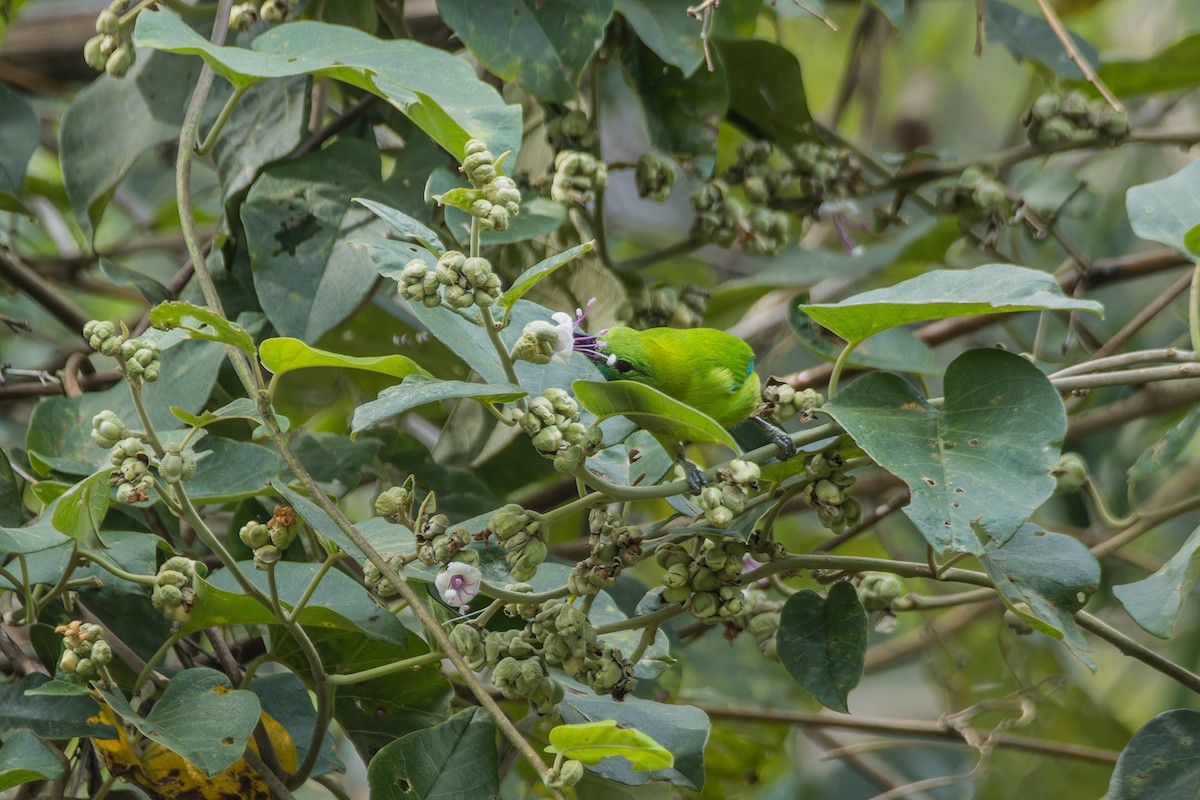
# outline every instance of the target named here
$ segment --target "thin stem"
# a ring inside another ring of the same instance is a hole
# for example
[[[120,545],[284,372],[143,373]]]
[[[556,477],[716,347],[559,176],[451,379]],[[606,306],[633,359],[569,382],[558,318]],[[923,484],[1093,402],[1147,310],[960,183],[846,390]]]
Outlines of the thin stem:
[[[95,553],[84,548],[78,548],[77,552],[79,556],[97,565],[106,571],[123,580],[145,586],[154,586],[157,582],[156,577],[151,575],[141,575],[128,572]]]
[[[1092,502],[1101,521],[1110,528],[1121,529],[1127,528],[1138,521],[1139,515],[1136,510],[1124,517],[1117,517],[1108,509],[1106,504],[1091,476],[1085,476],[1084,483],[1084,488]]]
[[[1124,107],[1098,76],[1088,60],[1080,53],[1070,34],[1065,28],[1054,10],[1046,0],[1036,0],[1038,6],[1044,17],[1063,47],[1071,61],[1075,63],[1087,81],[1094,86],[1115,111],[1124,111]]]
[[[1189,330],[1193,353],[1200,353],[1200,261],[1198,261],[1192,273],[1192,279],[1189,294]]]
[[[237,104],[247,92],[256,83],[247,83],[236,87],[227,100],[205,138],[195,149],[196,156],[206,156],[215,144],[217,138],[230,117]]]
[[[373,668],[353,673],[329,675],[326,681],[332,685],[350,685],[401,672],[428,664],[436,663],[445,658],[445,654],[435,651]]]
[[[657,629],[661,624],[682,614],[685,610],[681,604],[672,604],[662,609],[646,614],[607,624],[596,626],[596,633],[601,636],[610,633],[641,628],[653,627]]]
[[[326,558],[322,563],[318,571],[312,578],[286,618],[289,623],[295,622],[322,579],[329,570],[338,560],[347,554],[337,551]]]
[[[1152,668],[1168,676],[1195,693],[1200,694],[1200,676],[1139,643],[1087,612],[1080,611],[1075,614],[1075,620],[1080,626],[1112,644],[1121,652],[1146,664]]]
[[[155,668],[167,655],[174,646],[183,638],[184,634],[176,629],[147,661],[137,676],[131,690],[131,695],[136,696],[146,681],[152,674]]]
[[[611,502],[611,498],[600,492],[594,492],[539,515],[540,522],[547,527],[580,511]]]
[[[836,393],[839,380],[844,367],[850,356],[857,346],[858,342],[848,342],[842,349],[834,363],[830,374],[827,392],[827,399],[832,399]]]

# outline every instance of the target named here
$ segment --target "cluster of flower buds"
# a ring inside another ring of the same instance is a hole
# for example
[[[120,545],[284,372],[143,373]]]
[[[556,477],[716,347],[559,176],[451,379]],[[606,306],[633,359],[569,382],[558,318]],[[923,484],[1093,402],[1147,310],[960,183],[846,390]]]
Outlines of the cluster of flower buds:
[[[472,564],[478,563],[479,558],[478,553],[467,549],[471,541],[471,535],[462,526],[450,527],[448,516],[436,512],[436,497],[434,492],[428,492],[418,512],[414,533],[417,547],[417,559],[426,565],[431,566],[447,563],[455,559]]]
[[[168,483],[176,483],[191,479],[195,474],[197,467],[197,460],[193,451],[177,442],[172,442],[164,445],[164,453],[159,460],[158,469],[160,477]]]
[[[259,570],[266,570],[280,559],[282,553],[294,540],[298,532],[298,520],[295,510],[289,506],[276,506],[273,517],[266,524],[251,520],[239,530],[239,537],[243,543],[253,551],[255,568]]]
[[[385,598],[392,597],[398,594],[399,590],[382,573],[372,560],[367,560],[363,565],[363,581],[365,586],[378,597]],[[403,576],[403,570],[407,560],[403,553],[393,552],[380,553],[390,568],[399,575]]]
[[[595,454],[602,445],[603,434],[598,426],[581,424],[578,404],[565,390],[553,387],[547,389],[539,396],[530,401],[526,411],[515,414],[522,429],[531,437],[534,448],[545,458],[553,460],[555,469],[561,472],[571,472],[589,456]]]
[[[124,77],[136,61],[136,54],[132,40],[132,24],[122,24],[119,10],[126,6],[126,0],[115,0],[111,5],[100,12],[96,19],[95,28],[97,34],[86,42],[84,50],[85,61],[90,67],[98,72],[104,72],[115,78]]]
[[[580,607],[561,599],[546,600],[527,628],[534,642],[540,645],[543,656],[548,664],[562,667],[570,676],[580,676],[585,672],[585,660],[596,651],[598,639],[594,627]]]
[[[769,600],[762,591],[751,590],[746,598],[744,613],[739,623],[753,638],[760,653],[768,659],[778,661],[776,640],[776,634],[780,626],[782,603]]]
[[[824,403],[824,397],[810,387],[798,392],[789,384],[771,377],[767,381],[762,391],[763,400],[768,406],[765,412],[779,422],[786,421],[799,413],[802,422],[807,422],[812,417],[812,412]]]
[[[554,711],[563,698],[564,694],[561,684],[548,675],[541,660],[535,657],[520,659],[510,656],[500,660],[493,668],[492,682],[507,699],[527,699],[538,714],[546,715]]]
[[[1073,452],[1061,453],[1059,463],[1049,472],[1056,480],[1055,493],[1060,494],[1070,494],[1078,491],[1083,487],[1087,477],[1087,463],[1079,453]]]
[[[418,303],[430,308],[437,308],[441,303],[440,283],[437,270],[431,269],[422,259],[414,259],[406,264],[397,282],[400,295],[412,303]]]
[[[494,535],[506,551],[506,558],[512,578],[517,581],[526,581],[534,576],[539,565],[544,562],[548,552],[540,522],[518,504],[507,504],[495,512],[488,523],[487,535]]]
[[[514,181],[498,172],[496,159],[481,140],[471,139],[465,146],[465,157],[461,168],[480,195],[471,204],[469,212],[476,219],[483,230],[505,231],[519,212],[521,196]]]
[[[643,286],[638,292],[630,294],[627,302],[618,310],[617,317],[628,321],[629,326],[638,329],[657,327],[667,327],[688,328],[702,325],[709,298],[709,291],[692,283],[679,288],[664,285],[655,287]]]
[[[148,500],[150,491],[155,483],[149,469],[149,459],[143,439],[131,436],[116,442],[111,451],[111,462],[116,469],[111,473],[110,483],[117,485],[116,496],[117,501],[124,504],[142,503]]]
[[[664,570],[662,599],[669,603],[684,603],[688,611],[699,620],[711,623],[740,616],[744,610],[744,597],[740,586],[743,569],[743,559],[749,549],[746,543],[732,539],[712,539],[697,537],[690,546],[670,543],[658,547],[655,552],[656,561]]]
[[[73,620],[69,623],[55,627],[55,633],[62,635],[64,650],[60,658],[59,667],[60,672],[84,681],[100,676],[103,669],[112,659],[112,649],[104,639],[104,632],[100,625],[89,623],[84,623],[79,620]]]
[[[85,324],[82,334],[92,348],[100,353],[117,359],[119,369],[130,379],[139,379],[146,382],[153,382],[161,376],[160,350],[158,346],[152,342],[128,338],[123,328],[119,334],[113,322],[92,320]]]
[[[640,197],[659,203],[663,203],[669,198],[670,192],[677,178],[675,166],[670,161],[655,153],[648,151],[640,154],[635,167],[635,183],[637,191]]]
[[[971,165],[963,171],[957,180],[939,187],[937,197],[937,207],[940,212],[957,214],[960,227],[967,231],[980,223],[987,228],[986,238],[992,239],[1010,217],[1011,207],[1005,186],[980,167]]]
[[[413,490],[416,482],[411,475],[405,482],[403,486],[392,486],[378,495],[374,503],[375,514],[393,523],[412,527],[412,511],[415,498]]]
[[[601,190],[607,185],[607,168],[604,162],[587,151],[563,150],[556,154],[554,165],[554,174],[551,186],[551,198],[556,202],[568,205],[583,205],[594,200],[596,190]]]
[[[184,623],[190,618],[195,599],[194,578],[204,570],[202,563],[180,556],[168,558],[159,569],[151,596],[151,604],[154,610],[171,622]]]
[[[766,183],[768,194],[772,199],[809,201],[813,202],[812,215],[822,203],[846,199],[861,194],[866,184],[863,167],[856,155],[849,149],[828,146],[812,142],[806,142],[794,146],[788,153],[790,168],[782,171],[773,171],[768,177]]]
[[[612,586],[623,569],[633,564],[641,553],[642,531],[634,526],[625,525],[619,514],[612,510],[594,509],[589,516],[589,538],[590,552],[588,557],[576,564],[567,580],[567,585],[571,594],[577,596],[595,595],[602,589]]]
[[[106,409],[95,415],[92,420],[91,439],[100,447],[106,449],[114,447],[120,440],[132,437],[140,438],[141,434],[137,431],[127,428],[119,415],[112,411]]]
[[[717,528],[725,528],[744,510],[748,497],[747,491],[756,491],[761,474],[758,465],[751,462],[734,459],[724,468],[718,470],[716,474],[716,482],[708,484],[701,489],[697,504],[703,510],[705,520],[711,525]]]
[[[723,248],[729,248],[739,241],[747,227],[745,205],[737,198],[733,196],[730,186],[724,180],[714,179],[701,186],[690,198],[691,204],[696,214],[692,228],[692,237],[713,243]]]
[[[592,151],[599,143],[599,134],[584,112],[576,109],[570,109],[559,115],[548,115],[545,124],[545,132],[548,140],[555,151],[572,150]]]
[[[444,297],[447,304],[454,308],[466,308],[473,305],[483,308],[493,306],[501,294],[499,277],[495,274],[490,263],[484,258],[466,256],[458,251],[446,251],[438,260],[434,273],[438,283],[446,287]],[[402,273],[401,286],[406,296],[412,299],[416,296],[417,283],[407,283],[406,275],[411,272],[415,275],[417,263],[428,269],[423,263],[414,261],[409,263]],[[421,277],[419,283],[420,292],[424,293],[428,282],[426,277]],[[426,305],[433,305],[426,294],[421,294],[422,302]]]
[[[856,479],[845,470],[845,462],[840,452],[834,447],[810,457],[805,467],[805,476],[808,482],[799,495],[809,507],[815,507],[821,524],[835,533],[841,533],[849,525],[857,524],[862,519],[862,507],[860,502],[849,493]]]
[[[549,676],[543,659],[539,656],[537,643],[528,629],[484,632],[471,623],[461,623],[450,630],[450,639],[472,670],[480,670],[490,666],[493,670],[492,682],[507,699],[528,699],[537,713],[544,715],[554,712],[564,695],[561,684]]]
[[[1026,126],[1029,143],[1037,147],[1053,147],[1062,143],[1100,138],[1116,143],[1129,136],[1131,130],[1128,112],[1118,111],[1101,97],[1089,101],[1081,92],[1072,90],[1063,96],[1049,91],[1038,97],[1022,117],[1022,124]]]
[[[867,612],[879,614],[875,624],[876,631],[883,634],[889,634],[894,630],[896,623],[896,615],[892,604],[905,593],[905,585],[899,577],[889,573],[868,572],[864,574],[858,584],[857,589],[859,600]]]

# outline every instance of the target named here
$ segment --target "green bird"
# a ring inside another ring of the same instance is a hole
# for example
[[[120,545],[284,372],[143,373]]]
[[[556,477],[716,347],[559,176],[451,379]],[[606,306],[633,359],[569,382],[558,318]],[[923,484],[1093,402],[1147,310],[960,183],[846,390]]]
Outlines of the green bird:
[[[788,459],[796,454],[796,447],[787,433],[757,414],[761,402],[759,377],[754,370],[755,354],[747,343],[726,332],[708,328],[677,329],[663,328],[637,330],[626,327],[615,327],[594,336],[575,329],[574,349],[593,360],[606,380],[628,380],[648,385],[705,414],[725,428],[746,420],[753,420],[779,448],[781,459]],[[693,493],[698,493],[705,481],[699,469],[683,458],[677,445],[673,450],[684,470]]]

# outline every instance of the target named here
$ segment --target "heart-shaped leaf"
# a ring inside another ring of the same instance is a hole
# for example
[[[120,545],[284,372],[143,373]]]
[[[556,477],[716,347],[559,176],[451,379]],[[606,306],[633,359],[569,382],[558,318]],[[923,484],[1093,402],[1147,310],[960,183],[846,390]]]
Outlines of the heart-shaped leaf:
[[[1000,350],[974,350],[960,356],[949,366],[945,378],[946,397],[940,409],[934,408],[911,384],[890,373],[871,373],[850,384],[820,410],[835,419],[872,459],[908,484],[913,500],[903,509],[935,551],[983,553],[980,534],[1004,543],[1054,491],[1055,481],[1049,471],[1057,464],[1067,417],[1059,395],[1045,376],[1026,359]]]
[[[1128,190],[1126,197],[1127,212],[1132,229],[1141,238],[1165,244],[1192,258],[1200,255],[1187,241],[1187,234],[1200,223],[1200,162],[1193,162],[1167,178],[1133,187]]]
[[[788,598],[782,610],[776,639],[779,658],[790,675],[822,704],[834,710],[848,713],[847,699],[849,691],[859,684],[863,673],[868,631],[868,618],[854,587],[849,581],[840,581],[832,586],[825,598],[810,590],[804,590]]]
[[[260,705],[257,697],[251,690],[234,690],[225,674],[207,668],[192,668],[176,674],[161,697],[145,718],[139,715],[119,691],[100,691],[113,712],[148,738],[185,758],[210,777],[224,770],[242,757],[248,739],[260,717]]]
[[[594,765],[608,757],[619,757],[628,761],[632,769],[639,772],[653,772],[672,767],[674,763],[673,755],[652,738],[634,728],[618,727],[616,720],[601,720],[593,722],[559,725],[550,730],[549,737],[550,745],[545,748],[545,752],[576,760],[588,765]]]
[[[1114,770],[1106,797],[1110,800],[1195,800],[1200,779],[1200,751],[1195,744],[1200,738],[1200,712],[1187,709],[1174,709],[1158,715],[1136,732],[1121,754]]]
[[[1200,574],[1200,529],[1197,529],[1174,555],[1156,572],[1143,580],[1113,587],[1113,593],[1138,625],[1148,632],[1165,639],[1172,637],[1176,620],[1184,602]]]
[[[495,725],[482,708],[467,708],[439,725],[408,734],[382,748],[370,761],[368,772],[372,800],[469,800],[499,795],[499,763],[495,742]]]

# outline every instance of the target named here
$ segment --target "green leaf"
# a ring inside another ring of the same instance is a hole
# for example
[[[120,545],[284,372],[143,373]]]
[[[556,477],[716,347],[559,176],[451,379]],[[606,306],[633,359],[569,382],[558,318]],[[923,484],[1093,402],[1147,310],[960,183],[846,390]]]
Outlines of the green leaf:
[[[675,762],[672,754],[647,735],[635,729],[619,727],[615,720],[602,720],[594,722],[558,725],[551,729],[549,736],[550,745],[545,748],[545,752],[579,761],[586,765],[596,765],[605,758],[619,757],[628,761],[632,769],[639,772],[653,772],[672,767]]]
[[[0,748],[0,791],[34,781],[56,779],[62,772],[62,766],[53,750],[29,730],[16,730],[7,737]]]
[[[356,197],[351,200],[365,207],[389,225],[400,240],[417,242],[433,253],[438,254],[445,252],[445,248],[437,234],[425,224],[403,212],[380,202],[366,198]]]
[[[338,686],[334,700],[334,717],[363,759],[369,763],[377,751],[406,734],[439,724],[447,718],[452,691],[449,682],[441,676],[439,664],[433,663],[356,684]],[[410,636],[406,648],[362,636],[359,632],[315,628],[310,635],[328,674],[348,674],[389,664],[429,652],[428,646],[416,636]],[[272,637],[272,656],[291,668],[305,681],[308,677],[308,663],[295,642],[280,627],[274,626],[277,636]]]
[[[575,259],[591,251],[594,246],[594,241],[589,241],[547,258],[521,273],[499,299],[497,304],[502,308],[509,309],[527,292],[539,282],[547,277],[563,266]]]
[[[1157,572],[1142,580],[1132,583],[1114,586],[1113,593],[1136,623],[1149,633],[1164,639],[1170,638],[1173,634],[1176,621],[1183,604],[1200,574],[1200,529],[1196,529],[1182,546]]]
[[[443,381],[421,375],[409,375],[401,384],[384,389],[376,399],[358,406],[353,413],[351,429],[356,433],[377,423],[422,405],[452,399],[470,398],[485,403],[508,403],[526,395],[525,391],[513,384],[483,384],[458,381]]]
[[[182,671],[173,676],[166,690],[147,716],[140,716],[119,691],[99,691],[114,712],[148,738],[185,758],[210,777],[224,770],[241,758],[248,739],[260,718],[260,706],[257,696],[251,691],[234,689],[224,674],[208,668],[194,668]]]
[[[25,520],[27,515],[24,511],[20,489],[17,482],[17,477],[5,452],[0,448],[0,526],[20,526]],[[0,550],[4,550],[2,542],[0,544]],[[0,541],[2,541],[2,534],[0,534]]]
[[[1092,670],[1096,668],[1089,655],[1090,648],[1074,622],[1073,615],[1099,587],[1100,565],[1086,546],[1071,536],[1047,531],[1033,524],[1025,524],[1004,544],[989,543],[980,560],[1006,605],[1035,629],[1051,637],[1063,640],[1073,654]]]
[[[1141,453],[1136,461],[1127,472],[1127,479],[1130,484],[1136,483],[1148,477],[1162,467],[1175,461],[1193,438],[1200,425],[1200,407],[1191,411],[1179,422],[1169,430],[1153,445]]]
[[[28,554],[65,545],[69,539],[54,528],[48,516],[44,515],[41,519],[29,526],[21,528],[0,527],[0,552],[12,554]]]
[[[308,127],[311,105],[310,82],[306,76],[289,79],[263,81],[250,87],[239,100],[217,138],[212,153],[221,187],[221,198],[226,201],[247,189],[264,166],[287,156],[309,135]],[[233,88],[219,81],[209,96],[208,107],[220,108],[232,93]],[[205,124],[201,129],[202,134],[210,128]]]
[[[472,137],[484,140],[494,152],[516,151],[520,148],[521,107],[506,105],[496,91],[478,78],[469,63],[435,48],[409,40],[382,40],[356,29],[303,20],[268,30],[254,39],[249,49],[235,46],[217,47],[185,24],[173,13],[165,10],[138,15],[134,42],[140,46],[201,56],[216,71],[236,86],[249,85],[263,78],[277,78],[305,74],[333,78],[382,97],[455,157],[462,159],[466,141]]]
[[[296,762],[302,764],[310,749],[317,718],[313,702],[308,690],[296,675],[287,670],[268,675],[256,674],[248,688],[258,696],[263,711],[286,729],[295,747]],[[334,772],[345,772],[345,767],[334,751],[335,744],[333,734],[327,730],[320,745],[321,752],[313,772],[313,776]]]
[[[88,543],[94,540],[109,507],[109,480],[112,469],[102,469],[77,483],[58,499],[51,517],[55,529],[81,542]]]
[[[847,368],[877,369],[920,374],[935,374],[941,371],[934,362],[932,350],[909,330],[904,328],[895,328],[880,332],[858,345],[845,363]],[[835,362],[845,345],[843,341],[815,323],[813,319],[801,313],[800,306],[794,302],[789,306],[788,317],[789,325],[804,347],[812,353],[830,362]]]
[[[710,723],[706,714],[694,706],[657,703],[630,695],[618,703],[609,696],[596,696],[589,693],[576,694],[569,690],[559,707],[564,724],[612,720],[622,727],[639,731],[673,755],[673,765],[654,772],[636,771],[625,759],[606,759],[595,765],[584,765],[588,771],[606,779],[630,786],[639,786],[658,781],[668,781],[684,788],[699,791],[705,786],[704,751],[710,731]]]
[[[309,628],[327,628],[352,631],[389,644],[404,646],[408,641],[407,631],[397,619],[373,602],[367,590],[348,576],[336,570],[330,570],[321,579],[299,616],[300,623]],[[199,631],[206,627],[236,624],[264,624],[278,622],[272,612],[256,600],[244,594],[240,585],[228,570],[219,570],[206,579],[196,578],[196,603],[191,617],[181,628],[186,632]],[[281,604],[288,610],[294,607],[320,569],[318,563],[280,561],[275,564],[276,585]],[[255,569],[252,561],[238,563],[239,569],[264,592],[269,591],[266,573]]]
[[[103,409],[113,410],[129,425],[140,427],[127,385],[118,384],[105,390],[70,398],[58,396],[41,399],[35,407],[26,434],[26,447],[32,459],[52,469],[72,475],[89,474],[102,467],[111,465],[109,451],[98,447],[91,439],[92,418]],[[158,431],[168,431],[177,426],[177,419],[170,409],[174,405],[191,413],[199,411],[206,403],[225,353],[223,348],[207,342],[183,342],[165,349],[162,354],[162,373],[160,379],[143,387],[143,399],[152,424]]]
[[[1186,238],[1189,232],[1200,223],[1200,162],[1193,162],[1165,179],[1131,187],[1126,194],[1127,212],[1132,230],[1141,238],[1165,244],[1193,259],[1200,258],[1200,253],[1189,248]]]
[[[204,412],[202,416],[189,415],[179,409],[171,409],[176,417],[184,421],[189,425],[200,426],[207,426],[219,421],[231,419],[244,419],[251,422],[255,425],[255,438],[265,438],[260,431],[265,424],[263,417],[256,405],[255,401],[247,397],[238,397],[213,412]],[[276,413],[275,417],[282,431],[286,432],[290,427],[290,420]]]
[[[780,625],[776,638],[780,660],[790,675],[822,704],[834,710],[849,714],[847,703],[848,692],[859,684],[863,673],[868,630],[867,614],[860,602],[855,587],[847,581],[841,581],[830,587],[826,598],[806,589],[788,598],[781,612]]]
[[[729,82],[730,112],[742,118],[743,128],[748,122],[751,138],[767,138],[783,146],[787,146],[814,139],[813,120],[807,104],[800,62],[789,50],[779,45],[759,39],[721,39],[716,48]]]
[[[495,743],[496,729],[487,712],[474,706],[459,712],[441,724],[408,734],[382,748],[371,760],[367,771],[372,800],[473,800],[499,795],[499,761]]]
[[[887,288],[865,292],[832,304],[805,304],[799,308],[817,322],[849,342],[857,343],[883,330],[902,325],[950,317],[1035,310],[1076,310],[1102,314],[1103,306],[1097,302],[1066,297],[1052,276],[1039,271],[1006,264],[989,264],[966,270],[934,270]]]
[[[706,177],[712,174],[716,163],[718,131],[729,107],[729,89],[723,69],[719,67],[712,72],[705,69],[696,70],[689,76],[663,61],[647,47],[632,43],[623,53],[623,64],[631,86],[641,103],[651,144],[659,151],[678,159],[688,171]]]
[[[25,695],[26,690],[39,688],[51,680],[47,675],[35,673],[0,687],[0,730],[24,728],[45,739],[67,739],[79,737],[108,737],[116,735],[111,725],[99,722],[97,717],[101,706],[90,696],[76,696],[72,697]]]
[[[988,0],[985,7],[985,28],[988,41],[1001,43],[1019,61],[1028,60],[1047,68],[1058,77],[1069,79],[1083,79],[1084,75],[1066,52],[1062,44],[1050,26],[1042,16],[1028,14],[1001,0]],[[1087,41],[1076,35],[1070,34],[1077,50],[1083,58],[1094,69],[1099,65],[1099,58],[1095,50]]]
[[[99,263],[101,273],[111,283],[118,286],[128,286],[134,288],[148,301],[152,304],[158,304],[176,299],[175,294],[156,280],[135,270],[128,268],[109,258],[101,257]]]
[[[893,27],[899,29],[902,25],[905,13],[905,0],[869,0],[870,4],[880,11]]]
[[[185,110],[202,66],[194,60],[163,53],[144,53],[123,79],[101,75],[78,92],[62,115],[58,135],[63,184],[76,218],[89,240],[93,237],[103,211],[116,187],[137,161],[163,144],[178,139]]]
[[[1172,709],[1156,716],[1136,732],[1120,755],[1113,773],[1106,797],[1110,800],[1195,800],[1200,779],[1200,751],[1196,744],[1200,737],[1200,712],[1187,709]]]
[[[147,532],[111,530],[100,531],[99,539],[104,549],[97,549],[107,560],[114,563],[126,571],[138,575],[152,576],[156,573],[158,548],[162,541],[155,535]],[[73,574],[74,578],[92,577],[101,584],[98,590],[87,588],[85,597],[120,598],[133,594],[148,597],[150,590],[146,586],[120,578],[93,563],[77,569]],[[57,579],[62,572],[52,578]]]
[[[19,197],[27,165],[38,144],[40,127],[36,113],[29,103],[5,85],[0,84],[0,211],[29,213]]]
[[[1122,59],[1106,60],[1097,70],[1100,80],[1115,94],[1119,96],[1193,89],[1200,85],[1200,34],[1192,33],[1145,59]]]
[[[674,464],[674,459],[648,431],[637,430],[620,443],[608,446],[586,461],[586,468],[613,483],[624,486],[641,485],[652,485],[658,482]]]
[[[1059,395],[1045,376],[1027,360],[1000,350],[974,350],[961,355],[949,366],[945,378],[945,401],[937,410],[906,381],[890,373],[871,373],[850,384],[820,410],[835,419],[872,459],[908,484],[913,500],[903,509],[936,552],[982,552],[979,532],[999,542],[1006,541],[1040,504],[1052,494],[1056,483],[1049,471],[1057,464],[1067,418]]]
[[[362,370],[399,378],[414,374],[428,374],[420,365],[406,357],[398,355],[363,357],[350,356],[314,348],[297,339],[283,337],[264,340],[259,347],[259,355],[265,367],[277,376],[299,369],[321,367],[329,367]]]
[[[508,0],[504,2],[473,3],[468,0],[437,0],[438,11],[444,21],[466,45],[488,71],[505,80],[517,80],[532,94],[545,101],[564,102],[574,99],[585,65],[604,39],[604,31],[613,14],[613,0]]]
[[[680,4],[674,0],[615,0],[615,10],[625,19],[641,41],[664,62],[681,70],[684,77],[691,76],[703,62],[703,51],[697,32],[697,22],[686,14],[680,14]]]
[[[577,381],[572,382],[572,390],[578,402],[602,420],[614,416],[623,416],[650,432],[674,441],[693,442],[714,442],[723,444],[736,453],[741,452],[736,442],[724,428],[710,417],[652,387],[631,381]]]
[[[275,449],[250,442],[242,442],[220,437],[208,437],[195,450],[199,459],[195,475],[183,483],[190,498],[197,503],[226,503],[250,497],[272,494],[270,481],[285,471],[285,462]]]
[[[191,339],[211,341],[232,345],[246,354],[253,357],[255,353],[253,337],[243,328],[210,309],[182,301],[173,301],[160,304],[153,309],[150,316],[151,325],[162,330],[185,329]],[[196,327],[195,323],[209,326],[211,330]]]
[[[239,211],[245,228],[255,290],[263,309],[280,333],[312,343],[351,314],[358,307],[377,281],[376,271],[367,254],[347,241],[348,236],[385,236],[390,226],[354,200],[368,194],[385,198],[402,188],[382,183],[379,153],[373,143],[352,139],[340,139],[332,145],[297,160],[268,167],[254,183]]]

